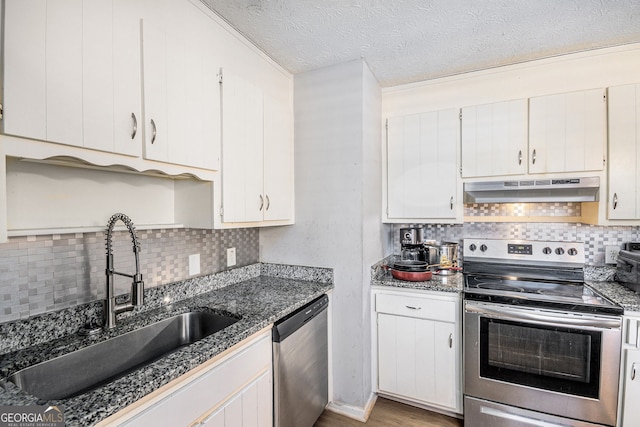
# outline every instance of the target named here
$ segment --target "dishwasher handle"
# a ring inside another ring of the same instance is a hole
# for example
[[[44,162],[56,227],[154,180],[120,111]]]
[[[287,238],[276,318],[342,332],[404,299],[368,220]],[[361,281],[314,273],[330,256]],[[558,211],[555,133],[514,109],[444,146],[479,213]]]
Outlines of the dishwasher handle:
[[[295,332],[308,322],[323,312],[327,308],[329,300],[328,295],[324,294],[295,311],[275,323],[273,328],[272,337],[274,342],[278,343],[284,340]]]

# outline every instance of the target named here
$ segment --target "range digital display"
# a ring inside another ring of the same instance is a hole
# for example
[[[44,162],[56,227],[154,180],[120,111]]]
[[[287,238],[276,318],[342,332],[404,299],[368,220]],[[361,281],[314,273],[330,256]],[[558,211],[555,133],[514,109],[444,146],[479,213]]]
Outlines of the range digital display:
[[[511,254],[528,255],[532,255],[533,253],[532,245],[530,244],[508,244],[508,253]]]

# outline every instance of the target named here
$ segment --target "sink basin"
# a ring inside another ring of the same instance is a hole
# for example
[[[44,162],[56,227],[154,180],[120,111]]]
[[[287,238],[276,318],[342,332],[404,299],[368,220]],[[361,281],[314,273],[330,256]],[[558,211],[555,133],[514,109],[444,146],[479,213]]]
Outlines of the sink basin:
[[[208,312],[194,311],[169,318],[87,347],[29,367],[13,374],[8,379],[26,392],[41,399],[50,400],[68,398],[90,390],[111,381],[182,347],[191,344],[231,325],[240,319]]]

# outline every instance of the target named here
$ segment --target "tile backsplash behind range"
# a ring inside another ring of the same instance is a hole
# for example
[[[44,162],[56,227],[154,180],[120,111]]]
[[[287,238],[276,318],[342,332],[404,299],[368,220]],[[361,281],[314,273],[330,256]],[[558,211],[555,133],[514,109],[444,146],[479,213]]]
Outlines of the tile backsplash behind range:
[[[10,238],[8,242],[0,245],[0,322],[23,318],[48,311],[69,307],[105,298],[105,269],[106,265],[105,236],[103,232],[88,233],[19,237]],[[140,266],[146,288],[189,278],[189,255],[200,254],[200,274],[215,273],[226,269],[226,248],[235,247],[237,255],[236,266],[243,266],[259,262],[259,233],[257,229],[208,230],[194,229],[164,229],[160,230],[138,230],[137,234],[141,245]],[[131,239],[127,232],[116,232],[113,239],[114,255],[114,267],[116,271],[131,274],[135,270]],[[116,276],[116,293],[129,292],[131,279]]]
[[[564,241],[580,241],[585,243],[585,252],[586,264],[594,266],[604,266],[605,246],[613,245],[620,246],[627,241],[640,241],[640,226],[621,226],[609,227],[588,225],[576,223],[510,222],[466,222],[462,224],[453,225],[439,224],[424,224],[424,238],[432,240],[460,242],[465,238],[483,238]],[[465,205],[465,217],[485,217],[489,216],[504,217],[577,217],[581,216],[581,203],[513,203],[511,204],[473,204]],[[394,253],[400,253],[399,230],[408,224],[394,224],[388,230]]]

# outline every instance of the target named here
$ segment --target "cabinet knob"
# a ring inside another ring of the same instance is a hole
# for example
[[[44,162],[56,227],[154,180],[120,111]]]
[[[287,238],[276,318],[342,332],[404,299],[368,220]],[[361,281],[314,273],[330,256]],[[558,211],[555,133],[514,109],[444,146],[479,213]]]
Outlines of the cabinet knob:
[[[617,193],[614,193],[613,200],[613,209],[615,210],[617,207],[618,202],[618,198]]]
[[[518,165],[521,165],[522,163],[522,150],[519,150],[518,155]]]
[[[454,200],[453,195],[450,199],[450,210],[453,210],[453,204]]]
[[[532,164],[536,165],[535,164],[537,155],[536,153],[536,149],[534,149],[532,153]]]
[[[268,195],[264,196],[266,197],[266,206],[265,211],[268,211],[270,206],[270,199]]]
[[[453,336],[452,332],[449,336],[449,348],[452,348],[453,342]]]
[[[419,310],[422,308],[420,307],[410,306],[406,305],[406,308],[413,310]]]
[[[631,375],[631,379],[632,381],[635,380],[636,374],[636,363],[634,363],[632,364]]]
[[[137,129],[138,125],[137,120],[135,113],[132,112],[131,116],[133,121],[132,131],[131,138],[132,140],[136,138],[135,137],[137,133]]]
[[[264,206],[264,199],[262,195],[259,196],[260,200],[260,204],[259,211],[263,211],[262,210]]]

